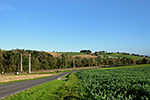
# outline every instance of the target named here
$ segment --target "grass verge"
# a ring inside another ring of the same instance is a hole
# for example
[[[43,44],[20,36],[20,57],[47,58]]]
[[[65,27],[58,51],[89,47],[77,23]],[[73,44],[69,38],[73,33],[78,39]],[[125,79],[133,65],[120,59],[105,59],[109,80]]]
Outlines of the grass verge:
[[[63,100],[70,99],[68,100],[77,99],[79,98],[78,91],[79,90],[78,81],[77,77],[76,77],[73,72],[72,74],[69,74],[64,77],[68,79],[66,80],[56,80],[40,85],[29,89],[19,93],[13,95],[5,98],[1,100]]]
[[[80,99],[80,95],[79,94],[80,88],[78,84],[78,79],[75,75],[75,73],[70,73],[72,74],[69,74],[65,77],[68,78],[66,82],[54,93],[59,95],[53,97],[57,100],[79,100]]]
[[[13,95],[5,98],[1,100],[52,100],[56,99],[53,97],[57,97],[57,94],[55,94],[59,88],[61,86],[66,82],[63,80],[55,80],[50,82],[34,87],[19,93]]]

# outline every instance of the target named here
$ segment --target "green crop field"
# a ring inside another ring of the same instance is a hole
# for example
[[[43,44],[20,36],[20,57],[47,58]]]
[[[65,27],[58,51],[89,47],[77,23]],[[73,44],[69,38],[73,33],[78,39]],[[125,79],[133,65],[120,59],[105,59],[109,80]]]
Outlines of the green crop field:
[[[126,99],[127,100],[131,99],[138,100],[149,100],[150,98],[150,73],[149,75],[150,69],[150,65],[138,65],[136,66],[126,66],[126,68],[117,67],[113,69],[109,68],[105,68],[105,70],[89,70],[76,73],[76,75],[80,80],[81,81],[80,84],[81,89],[80,93],[84,98],[85,99],[97,99],[104,100],[108,99],[113,100],[122,100]]]

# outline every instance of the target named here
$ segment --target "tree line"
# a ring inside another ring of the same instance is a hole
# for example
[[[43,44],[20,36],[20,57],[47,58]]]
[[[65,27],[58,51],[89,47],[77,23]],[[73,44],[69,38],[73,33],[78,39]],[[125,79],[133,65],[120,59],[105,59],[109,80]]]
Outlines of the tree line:
[[[29,67],[29,54],[31,54],[31,65],[32,71],[35,70],[40,70],[53,69],[68,68],[81,67],[92,66],[109,65],[119,65],[136,64],[148,63],[150,62],[146,59],[140,60],[136,60],[132,58],[128,58],[124,57],[120,58],[121,57],[115,58],[111,58],[107,57],[104,58],[100,56],[98,56],[94,58],[87,58],[75,57],[67,55],[63,55],[60,57],[54,57],[50,54],[46,52],[42,51],[29,50],[25,50],[19,49],[7,51],[3,50],[0,49],[0,72],[4,71],[5,72],[15,72],[20,71],[21,61],[20,62],[21,56],[22,53],[22,65],[23,71],[27,71],[29,70],[28,65]],[[89,54],[89,51],[88,52]]]

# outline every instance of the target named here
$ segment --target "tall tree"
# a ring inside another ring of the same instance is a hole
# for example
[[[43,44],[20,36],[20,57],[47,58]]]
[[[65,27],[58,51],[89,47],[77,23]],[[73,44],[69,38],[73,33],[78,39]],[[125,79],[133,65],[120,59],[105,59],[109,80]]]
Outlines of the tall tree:
[[[103,60],[101,56],[99,56],[98,55],[97,60],[99,66],[102,64]]]
[[[75,57],[76,61],[75,62],[75,66],[77,67],[81,67],[81,57]]]
[[[3,70],[3,60],[4,60],[2,51],[1,50],[0,48],[0,72],[4,71]]]
[[[32,55],[31,64],[32,71],[33,70],[39,70],[40,68],[40,66],[38,58],[34,55]]]
[[[88,66],[88,59],[87,58],[83,58],[81,61],[82,67],[84,67]]]

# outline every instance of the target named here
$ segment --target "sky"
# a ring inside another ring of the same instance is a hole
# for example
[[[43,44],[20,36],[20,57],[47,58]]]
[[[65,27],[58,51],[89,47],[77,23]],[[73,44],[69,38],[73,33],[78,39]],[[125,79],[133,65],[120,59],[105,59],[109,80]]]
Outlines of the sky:
[[[150,55],[150,0],[0,0],[0,47],[2,50],[21,49],[26,49],[42,51],[52,51],[54,50],[60,52],[78,52],[84,49],[89,49],[94,52],[97,51],[119,52],[137,53],[140,54]]]

